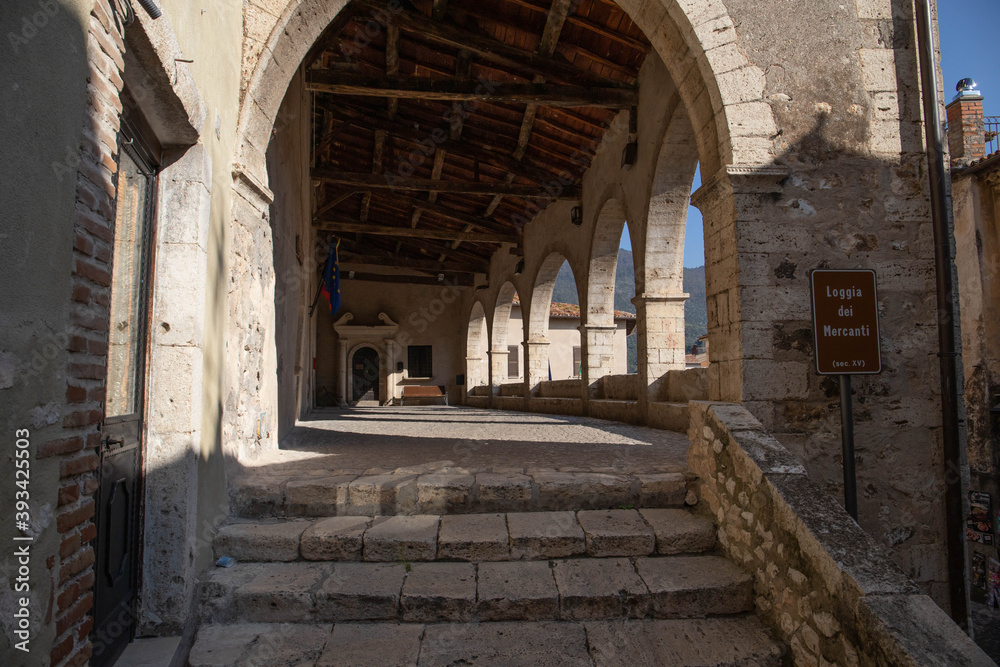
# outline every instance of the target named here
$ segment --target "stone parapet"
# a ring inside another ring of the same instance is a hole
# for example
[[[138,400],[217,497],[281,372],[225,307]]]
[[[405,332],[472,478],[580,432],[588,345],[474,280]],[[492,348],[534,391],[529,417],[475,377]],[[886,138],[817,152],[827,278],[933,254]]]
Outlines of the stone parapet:
[[[717,521],[719,543],[728,556],[754,574],[754,597],[758,614],[791,648],[795,664],[910,665],[916,664],[993,665],[993,661],[928,597],[894,565],[891,557],[831,498],[810,480],[801,463],[770,435],[744,407],[735,404],[691,402],[689,469],[700,478],[700,497]]]

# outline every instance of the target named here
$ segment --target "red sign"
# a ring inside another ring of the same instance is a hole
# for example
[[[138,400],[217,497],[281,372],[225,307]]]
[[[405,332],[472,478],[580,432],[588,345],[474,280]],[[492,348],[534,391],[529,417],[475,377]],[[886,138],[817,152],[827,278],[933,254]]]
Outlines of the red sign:
[[[881,372],[881,362],[878,320],[878,307],[875,271],[866,269],[853,270],[817,269],[811,272],[812,302],[816,366],[818,374],[876,374]]]

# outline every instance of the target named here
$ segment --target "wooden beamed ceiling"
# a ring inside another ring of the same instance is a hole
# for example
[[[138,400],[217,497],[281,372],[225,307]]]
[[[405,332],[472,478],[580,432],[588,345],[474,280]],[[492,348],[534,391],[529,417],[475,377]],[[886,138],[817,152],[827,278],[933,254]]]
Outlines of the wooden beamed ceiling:
[[[447,274],[451,284],[472,284],[472,274],[485,272],[492,255],[503,242],[520,246],[523,225],[554,200],[580,201],[582,178],[606,129],[620,111],[638,105],[637,73],[650,48],[645,37],[618,6],[605,0],[409,0],[389,5],[375,0],[352,0],[307,55],[306,86],[313,96],[312,178],[315,191],[314,225],[322,234],[340,238],[342,265],[367,279],[434,284]]]

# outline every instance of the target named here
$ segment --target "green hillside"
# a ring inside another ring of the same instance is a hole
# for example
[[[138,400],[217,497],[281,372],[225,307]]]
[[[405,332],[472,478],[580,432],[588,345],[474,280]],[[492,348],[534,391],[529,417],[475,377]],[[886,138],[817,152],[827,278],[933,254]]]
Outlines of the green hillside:
[[[707,332],[707,314],[704,267],[684,268],[683,279],[684,291],[690,295],[685,305],[685,345],[688,350],[696,343],[699,337]],[[620,249],[618,257],[615,291],[615,310],[635,313],[635,308],[631,301],[635,294],[633,255],[631,251]],[[557,277],[553,292],[553,302],[579,304],[578,294],[568,262],[562,267]],[[635,373],[637,368],[637,339],[634,334],[627,339],[628,353],[628,372]]]

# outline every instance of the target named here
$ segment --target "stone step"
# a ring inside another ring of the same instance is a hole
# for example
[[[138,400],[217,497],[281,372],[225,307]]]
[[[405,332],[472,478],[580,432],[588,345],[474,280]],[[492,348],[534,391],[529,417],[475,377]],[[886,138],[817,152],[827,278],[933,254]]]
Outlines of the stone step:
[[[241,517],[286,516],[353,516],[542,511],[588,509],[610,509],[623,506],[662,508],[697,504],[693,475],[680,472],[652,472],[647,474],[573,471],[533,471],[527,474],[511,471],[483,472],[418,472],[401,470],[363,473],[344,471],[312,471],[289,477],[257,473],[236,478],[231,500],[234,514]]]
[[[787,651],[771,638],[754,616],[673,620],[651,620],[448,623],[427,624],[390,622],[318,624],[269,623],[201,626],[189,656],[189,667],[217,667],[233,665],[314,665],[320,667],[347,665],[355,667],[474,665],[542,665],[550,667],[615,667],[622,666],[717,667],[743,665],[780,667]]]
[[[371,621],[438,622],[572,620],[607,620],[627,618],[689,618],[742,613],[752,609],[752,577],[723,557],[712,555],[625,558],[577,558],[546,561],[460,562],[247,563],[211,570],[202,578],[200,596],[203,623],[258,623]]]
[[[343,516],[312,520],[245,520],[221,527],[214,541],[215,557],[231,556],[239,562],[342,561],[379,562],[453,560],[479,562],[487,561],[536,560],[582,556],[601,557],[632,557],[706,552],[715,546],[716,531],[712,521],[685,509],[647,508],[629,509],[447,515]]]

